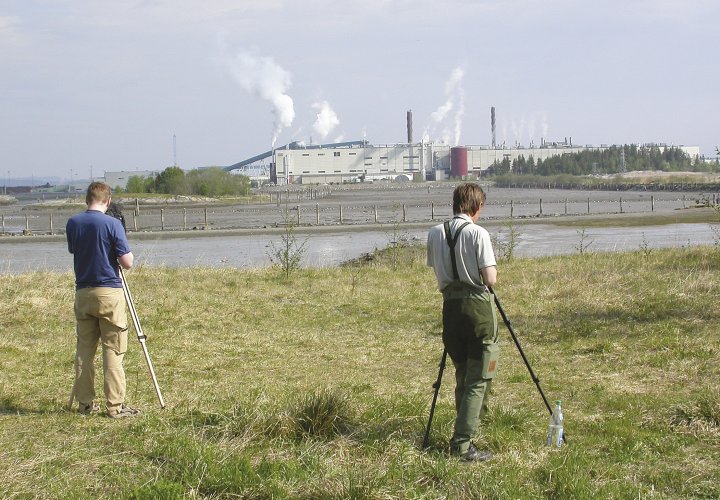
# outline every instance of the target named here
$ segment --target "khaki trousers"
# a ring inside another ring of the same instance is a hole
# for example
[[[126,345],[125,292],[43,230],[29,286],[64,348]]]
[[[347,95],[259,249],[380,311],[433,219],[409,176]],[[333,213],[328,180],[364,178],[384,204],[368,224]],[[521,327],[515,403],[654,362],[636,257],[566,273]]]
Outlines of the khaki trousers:
[[[76,330],[77,336],[75,366],[75,381],[74,386],[75,396],[80,404],[91,404],[95,397],[95,373],[94,360],[99,342],[102,342],[104,390],[107,409],[111,410],[119,408],[125,402],[126,383],[123,360],[127,347],[128,324],[124,294],[122,288],[95,287],[76,290],[74,308],[77,325]]]

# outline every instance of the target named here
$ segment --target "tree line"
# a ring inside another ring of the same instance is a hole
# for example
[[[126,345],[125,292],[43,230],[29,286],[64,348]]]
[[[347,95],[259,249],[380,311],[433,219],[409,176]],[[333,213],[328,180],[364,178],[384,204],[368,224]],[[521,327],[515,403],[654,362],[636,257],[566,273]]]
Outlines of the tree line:
[[[232,174],[219,167],[192,170],[187,173],[177,166],[167,168],[158,175],[145,177],[141,176],[130,176],[126,189],[116,188],[114,192],[143,193],[156,193],[176,195],[194,195],[211,197],[230,196],[246,196],[250,194],[251,185],[249,177],[242,175]]]
[[[706,172],[720,172],[718,162],[707,162],[698,157],[692,157],[679,148],[671,147],[624,145],[622,146],[612,146],[603,150],[586,150],[581,152],[564,154],[545,159],[534,159],[531,154],[527,158],[521,156],[511,162],[508,157],[496,162],[486,171],[490,175],[504,175],[508,174],[541,176],[562,175],[570,175],[577,176],[597,174],[615,174],[627,171],[654,171],[677,172],[683,171]]]

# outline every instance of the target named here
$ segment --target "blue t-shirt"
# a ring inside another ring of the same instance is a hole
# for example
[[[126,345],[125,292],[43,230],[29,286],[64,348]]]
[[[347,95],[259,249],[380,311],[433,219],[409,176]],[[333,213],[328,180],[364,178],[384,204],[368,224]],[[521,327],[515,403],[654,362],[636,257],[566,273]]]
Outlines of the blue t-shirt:
[[[95,210],[89,210],[69,218],[66,227],[66,234],[69,252],[73,254],[76,283],[76,289],[91,287],[102,287],[121,288],[122,284],[119,275],[117,259],[130,252],[129,246],[122,223],[117,219]]]

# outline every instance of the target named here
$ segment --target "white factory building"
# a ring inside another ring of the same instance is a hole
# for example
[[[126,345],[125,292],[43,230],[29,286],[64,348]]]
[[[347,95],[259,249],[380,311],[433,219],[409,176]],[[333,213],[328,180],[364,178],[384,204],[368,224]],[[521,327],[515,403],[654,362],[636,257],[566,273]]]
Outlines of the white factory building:
[[[309,146],[293,143],[226,168],[230,171],[247,174],[253,178],[261,169],[258,165],[269,165],[264,171],[269,180],[278,184],[317,184],[385,180],[400,181],[423,180],[443,180],[451,177],[462,178],[478,177],[496,162],[500,162],[507,158],[510,162],[521,157],[545,160],[554,156],[577,153],[590,149],[599,150],[607,149],[609,145],[593,146],[577,146],[566,140],[560,143],[544,143],[537,147],[493,148],[486,146],[464,146],[452,147],[446,144],[426,143],[382,145],[371,145],[364,141]],[[699,156],[699,146],[676,146],[692,157]],[[652,145],[662,148],[669,147],[665,145]]]
[[[577,153],[589,150],[604,150],[611,146],[574,145],[567,139],[560,142],[543,142],[538,146],[523,147],[457,146],[427,142],[380,145],[372,145],[365,141],[358,141],[320,145],[304,145],[300,143],[291,143],[224,168],[228,172],[246,175],[254,180],[279,184],[322,184],[351,182],[444,180],[450,178],[472,179],[478,177],[496,162],[501,162],[506,158],[511,162],[521,157],[545,160],[554,156]],[[114,187],[127,188],[127,182],[131,176],[152,177],[159,175],[161,171],[136,171],[105,172],[105,182]],[[699,156],[699,146],[673,146],[682,150],[692,158]],[[647,144],[662,149],[672,146],[662,144]]]

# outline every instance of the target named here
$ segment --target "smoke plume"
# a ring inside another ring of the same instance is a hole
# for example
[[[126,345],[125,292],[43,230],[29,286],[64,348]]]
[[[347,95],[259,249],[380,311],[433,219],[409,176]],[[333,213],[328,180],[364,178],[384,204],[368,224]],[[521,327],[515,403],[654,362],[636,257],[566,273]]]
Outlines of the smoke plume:
[[[423,132],[423,140],[430,141],[439,138],[441,142],[446,143],[459,144],[462,130],[462,121],[464,114],[464,90],[462,86],[462,80],[464,76],[464,71],[461,67],[457,67],[452,72],[449,78],[445,84],[445,92],[446,100],[439,108],[430,114],[430,122]],[[455,110],[454,116],[450,117],[450,113]]]
[[[319,135],[321,141],[324,141],[325,139],[336,126],[340,123],[336,114],[327,101],[313,103],[312,107],[317,110],[316,120],[313,125],[313,131]]]
[[[257,96],[271,104],[274,118],[274,126],[272,138],[272,146],[274,147],[280,132],[291,125],[295,117],[294,107],[292,98],[286,93],[291,85],[291,74],[281,67],[270,57],[255,57],[245,52],[241,52],[228,61],[228,69],[235,80],[244,90]]]

